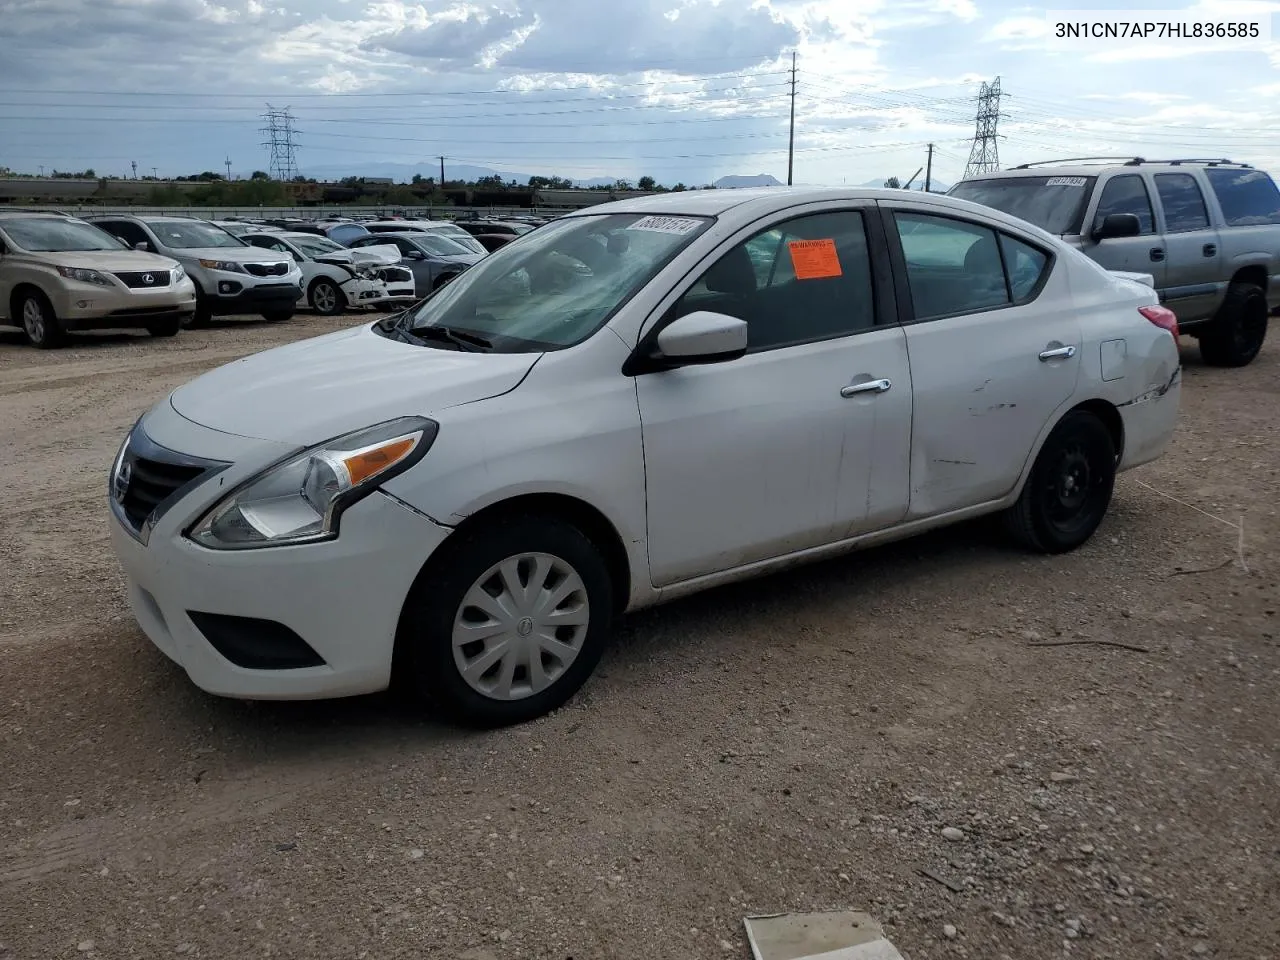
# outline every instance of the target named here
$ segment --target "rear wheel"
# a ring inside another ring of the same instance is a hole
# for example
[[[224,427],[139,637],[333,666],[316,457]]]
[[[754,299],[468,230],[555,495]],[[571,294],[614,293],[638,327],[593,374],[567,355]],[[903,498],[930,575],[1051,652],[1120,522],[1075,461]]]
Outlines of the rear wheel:
[[[1029,549],[1047,553],[1061,553],[1075,549],[1090,539],[1104,518],[1113,492],[1117,463],[1117,452],[1109,430],[1097,417],[1086,411],[1073,411],[1065,416],[1049,435],[1038,456],[1019,499],[1004,515],[1006,527],[1016,540]]]
[[[1263,288],[1251,283],[1232,283],[1215,319],[1199,336],[1202,359],[1209,365],[1226,367],[1240,367],[1249,364],[1259,353],[1266,336],[1268,325],[1268,306]]]
[[[65,341],[65,331],[55,314],[51,304],[45,295],[37,290],[29,289],[20,293],[15,299],[15,312],[30,343],[40,349],[52,349],[63,345]]]
[[[441,705],[451,719],[472,726],[491,727],[526,722],[560,707],[581,687],[598,663],[613,617],[612,583],[604,559],[591,541],[575,526],[553,518],[523,515],[467,531],[414,586],[407,601],[400,640],[407,683]]]
[[[176,336],[182,325],[182,321],[180,317],[173,318],[148,324],[146,328],[151,336],[161,338],[166,338]]]
[[[347,308],[347,297],[334,281],[326,278],[320,278],[313,283],[310,290],[310,300],[312,308],[320,315],[331,316],[344,312]]]

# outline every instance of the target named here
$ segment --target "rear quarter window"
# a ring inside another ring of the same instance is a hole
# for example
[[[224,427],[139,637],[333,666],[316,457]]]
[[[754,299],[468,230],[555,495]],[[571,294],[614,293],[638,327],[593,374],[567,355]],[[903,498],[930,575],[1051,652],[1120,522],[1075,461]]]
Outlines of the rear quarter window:
[[[1262,171],[1211,167],[1204,171],[1221,207],[1227,226],[1243,226],[1280,224],[1280,192],[1269,175]]]

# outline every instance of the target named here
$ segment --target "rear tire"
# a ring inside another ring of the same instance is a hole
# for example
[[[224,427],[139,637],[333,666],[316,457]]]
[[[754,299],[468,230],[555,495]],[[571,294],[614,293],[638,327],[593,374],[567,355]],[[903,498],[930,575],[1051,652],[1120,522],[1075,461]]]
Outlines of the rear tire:
[[[291,308],[286,310],[281,310],[266,312],[262,314],[263,318],[268,322],[277,323],[290,320],[295,314],[295,309]]]
[[[1232,283],[1214,321],[1198,336],[1202,358],[1206,364],[1223,367],[1242,367],[1252,362],[1260,351],[1266,336],[1268,324],[1268,306],[1263,289],[1252,283]]]
[[[1067,414],[1051,432],[1038,455],[1019,498],[1003,515],[1006,528],[1016,541],[1028,549],[1044,553],[1064,553],[1081,546],[1091,538],[1105,517],[1113,493],[1117,464],[1117,452],[1109,430],[1097,416],[1078,409]]]
[[[176,336],[180,330],[182,325],[182,321],[180,317],[176,317],[167,320],[150,324],[146,328],[149,334],[154,337],[161,338],[168,338]]]
[[[29,288],[15,295],[13,304],[14,314],[18,319],[31,345],[39,349],[53,349],[63,346],[66,340],[66,332],[56,315],[48,298],[38,290]]]
[[[561,707],[584,684],[599,660],[613,620],[613,586],[606,563],[597,547],[575,526],[551,517],[514,516],[465,532],[417,579],[407,598],[398,639],[400,684],[438,703],[449,720],[468,726],[489,728],[526,722]],[[505,566],[514,583],[499,572]],[[471,665],[470,679],[462,670]]]

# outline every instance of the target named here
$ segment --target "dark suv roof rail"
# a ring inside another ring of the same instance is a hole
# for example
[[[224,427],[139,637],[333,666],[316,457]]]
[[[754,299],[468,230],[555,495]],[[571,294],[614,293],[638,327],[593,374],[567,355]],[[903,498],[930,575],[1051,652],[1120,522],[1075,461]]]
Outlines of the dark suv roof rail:
[[[1222,158],[1180,158],[1176,159],[1141,161],[1145,163],[1173,165],[1192,164],[1201,164],[1209,166],[1231,166],[1252,169],[1249,164],[1241,163]]]
[[[1041,166],[1049,166],[1073,163],[1106,163],[1123,162],[1127,164],[1134,165],[1146,162],[1140,157],[1077,157],[1020,164],[1010,169],[1029,169]]]
[[[21,206],[16,207],[5,205],[0,206],[0,212],[9,212],[32,213],[60,216],[74,218],[74,215],[65,212],[61,210],[50,208],[36,208]]]

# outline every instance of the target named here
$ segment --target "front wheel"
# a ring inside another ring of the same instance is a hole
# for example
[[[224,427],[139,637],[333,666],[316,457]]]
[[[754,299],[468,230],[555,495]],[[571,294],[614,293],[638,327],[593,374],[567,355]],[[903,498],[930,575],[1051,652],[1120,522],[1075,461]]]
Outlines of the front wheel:
[[[65,342],[65,332],[48,299],[40,291],[30,290],[17,298],[17,314],[21,319],[22,327],[30,343],[38,349],[51,349],[59,347]]]
[[[581,687],[598,663],[613,616],[613,589],[608,570],[599,550],[579,529],[558,519],[526,516],[486,525],[464,533],[412,588],[401,629],[406,679],[416,690],[441,704],[449,718],[470,726],[493,727],[526,722],[560,707]]]
[[[1029,549],[1045,553],[1062,553],[1075,549],[1088,541],[1103,521],[1112,496],[1117,466],[1117,452],[1109,430],[1094,414],[1078,409],[1067,414],[1050,433],[1037,457],[1020,497],[1004,514],[1006,527],[1016,540]]]
[[[1202,359],[1209,365],[1225,367],[1242,367],[1253,361],[1261,350],[1268,328],[1268,304],[1263,289],[1254,284],[1236,283],[1231,285],[1222,305],[1213,321],[1199,336]]]
[[[166,338],[173,337],[177,335],[182,325],[182,321],[180,317],[163,320],[149,324],[146,328],[149,334],[154,337],[161,338]]]
[[[344,312],[347,307],[347,300],[345,295],[336,283],[328,279],[318,279],[311,288],[310,295],[311,305],[315,312],[323,316],[332,316]]]

